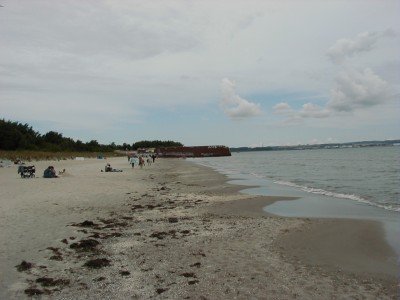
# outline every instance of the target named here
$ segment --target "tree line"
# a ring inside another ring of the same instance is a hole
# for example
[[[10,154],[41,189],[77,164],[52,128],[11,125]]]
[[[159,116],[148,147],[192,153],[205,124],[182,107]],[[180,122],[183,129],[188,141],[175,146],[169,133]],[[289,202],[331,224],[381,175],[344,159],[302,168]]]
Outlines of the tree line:
[[[183,146],[183,144],[179,142],[169,141],[163,141],[157,140],[151,141],[143,140],[145,141],[140,141],[133,144],[132,146],[132,150],[135,150],[141,148],[148,148],[167,147],[172,147]]]
[[[80,140],[75,140],[69,137],[65,137],[60,133],[51,130],[43,135],[36,131],[28,124],[24,124],[14,121],[0,119],[0,150],[33,150],[54,152],[65,151],[90,152],[112,152],[116,150],[135,150],[139,148],[151,148],[173,146],[182,146],[182,143],[171,141],[140,141],[132,144],[124,143],[121,145],[117,145],[113,142],[107,145],[98,143],[97,140],[92,140],[88,142],[84,142]]]

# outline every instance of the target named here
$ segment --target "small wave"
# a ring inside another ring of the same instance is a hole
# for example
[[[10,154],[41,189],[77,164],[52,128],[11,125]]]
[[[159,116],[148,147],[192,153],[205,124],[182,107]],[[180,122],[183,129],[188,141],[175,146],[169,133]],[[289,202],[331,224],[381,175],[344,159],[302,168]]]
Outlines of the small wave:
[[[309,193],[318,194],[336,198],[348,199],[366,204],[377,207],[392,211],[400,212],[400,207],[394,206],[390,204],[382,204],[373,202],[366,199],[360,196],[352,194],[335,193],[335,192],[328,191],[321,189],[304,186],[299,185],[291,182],[283,181],[274,181],[274,183],[287,186],[293,187]]]
[[[250,172],[250,176],[251,175],[257,178],[265,178],[261,175],[253,172]]]

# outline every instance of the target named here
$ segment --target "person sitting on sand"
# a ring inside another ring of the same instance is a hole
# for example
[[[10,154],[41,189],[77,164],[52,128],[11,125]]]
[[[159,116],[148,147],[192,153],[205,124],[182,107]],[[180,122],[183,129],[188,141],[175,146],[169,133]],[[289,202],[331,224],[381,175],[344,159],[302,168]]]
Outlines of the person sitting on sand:
[[[43,176],[45,178],[58,178],[58,175],[57,177],[56,172],[53,166],[50,166],[46,169],[45,170]]]
[[[105,172],[122,172],[122,170],[117,169],[113,169],[110,164],[111,163],[107,163],[107,165],[105,167]]]
[[[107,163],[105,167],[105,172],[111,172],[112,171],[112,167],[111,167],[110,163]]]

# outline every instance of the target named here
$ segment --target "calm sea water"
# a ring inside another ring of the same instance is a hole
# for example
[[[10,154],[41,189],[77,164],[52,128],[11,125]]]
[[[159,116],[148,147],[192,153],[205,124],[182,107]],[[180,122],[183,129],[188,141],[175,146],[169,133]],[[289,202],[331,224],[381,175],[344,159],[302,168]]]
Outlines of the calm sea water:
[[[232,157],[210,158],[204,158],[194,159],[195,162],[211,167],[234,178],[262,178],[276,185],[289,186],[300,191],[315,194],[321,194],[332,198],[332,200],[339,198],[351,201],[362,202],[382,209],[400,212],[400,147],[389,147],[354,148],[288,151],[274,151],[233,153]]]

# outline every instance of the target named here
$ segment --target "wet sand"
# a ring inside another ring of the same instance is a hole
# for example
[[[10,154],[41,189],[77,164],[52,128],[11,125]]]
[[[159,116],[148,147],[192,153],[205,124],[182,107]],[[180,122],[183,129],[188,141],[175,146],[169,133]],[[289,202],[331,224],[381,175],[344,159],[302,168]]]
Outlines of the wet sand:
[[[109,160],[114,168],[123,169],[122,173],[100,173],[105,164],[104,160],[45,162],[35,163],[40,172],[51,163],[58,170],[65,168],[67,173],[60,179],[19,179],[14,168],[1,168],[0,212],[1,258],[0,299],[20,299],[39,292],[43,298],[60,299],[100,299],[152,298],[189,299],[246,299],[250,298],[287,299],[366,298],[397,299],[396,255],[385,242],[380,224],[372,221],[328,220],[278,217],[266,214],[262,209],[266,204],[288,198],[247,196],[237,192],[243,187],[226,184],[226,177],[207,168],[178,159],[165,159],[143,169],[131,169],[124,157]]]

